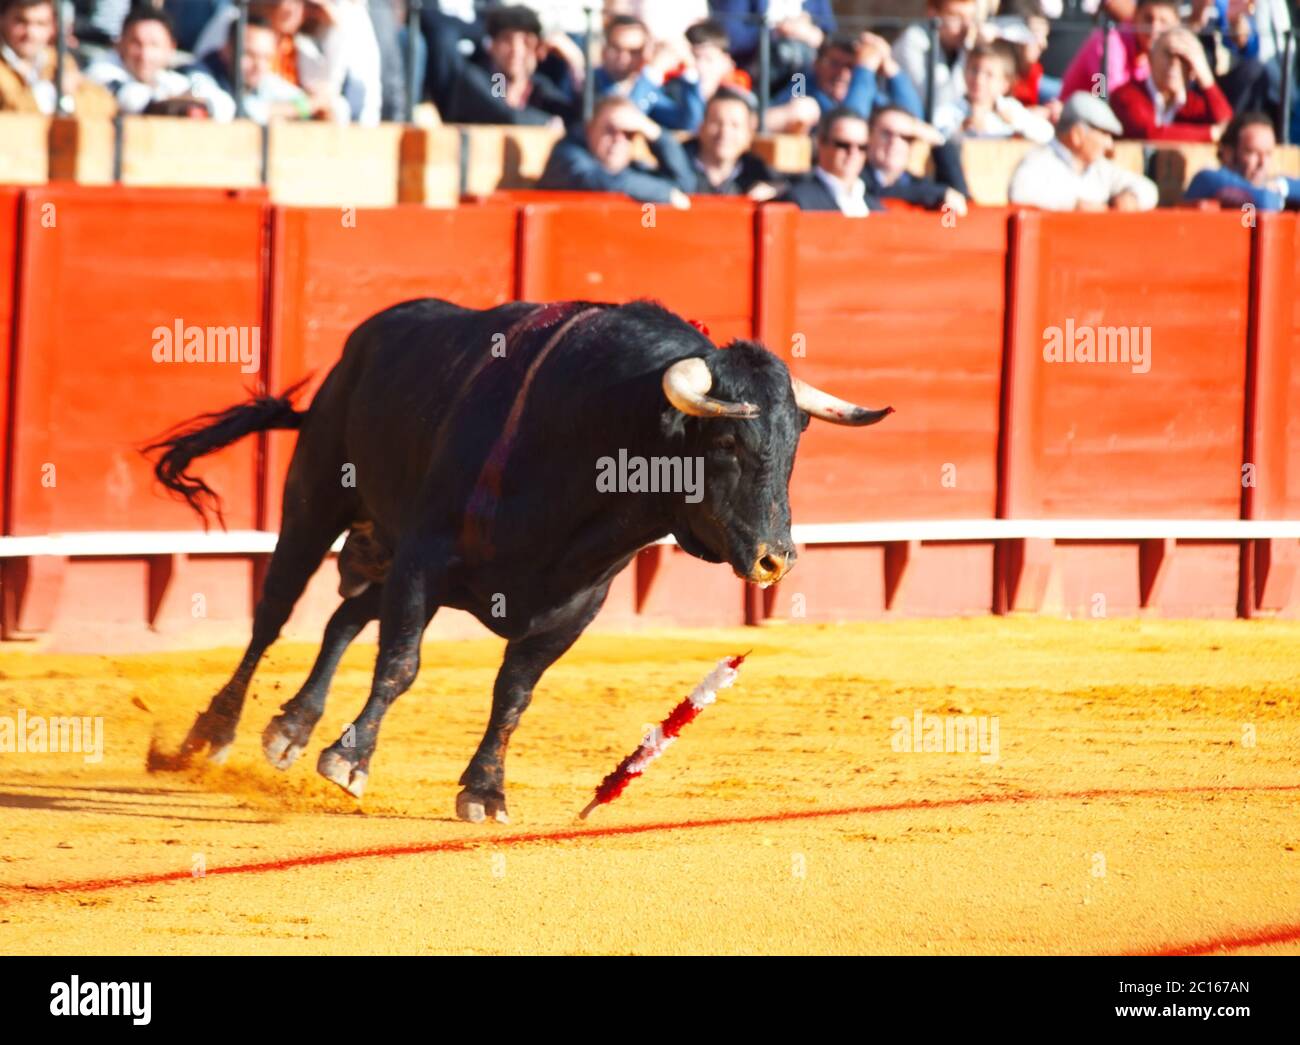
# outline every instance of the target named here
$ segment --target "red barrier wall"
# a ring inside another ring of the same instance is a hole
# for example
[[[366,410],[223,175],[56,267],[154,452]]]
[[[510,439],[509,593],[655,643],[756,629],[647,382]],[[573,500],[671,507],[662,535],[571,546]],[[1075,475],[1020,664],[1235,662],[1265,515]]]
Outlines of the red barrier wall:
[[[867,431],[812,424],[802,439],[792,489],[792,507],[801,523],[900,518],[993,518],[996,507],[998,417],[1005,288],[1006,211],[976,211],[950,228],[936,214],[897,213],[849,223],[837,215],[806,213],[784,206],[763,209],[759,227],[763,254],[761,336],[795,374],[842,397],[873,407],[893,405],[898,413]]]
[[[0,386],[6,392],[0,402],[0,469],[0,526],[6,525],[8,504],[9,420],[13,350],[12,336],[15,318],[15,300],[18,288],[19,258],[19,218],[23,191],[15,187],[0,187]]]
[[[1246,437],[1243,462],[1252,472],[1243,478],[1243,517],[1253,519],[1296,518],[1300,513],[1300,301],[1296,267],[1300,262],[1300,224],[1294,214],[1260,214],[1254,240],[1251,356],[1247,385]],[[1242,589],[1239,611],[1245,614],[1279,611],[1295,616],[1300,610],[1300,543],[1275,539],[1250,542],[1241,555]]]
[[[1300,518],[1300,288],[1300,227],[1293,215],[1264,215],[1252,230],[1235,214],[1057,215],[980,210],[952,225],[934,214],[901,212],[859,222],[735,200],[703,201],[689,213],[609,199],[495,198],[449,211],[269,208],[260,194],[58,186],[0,193],[0,370],[10,368],[9,477],[0,492],[10,535],[79,530],[193,529],[193,515],[159,493],[136,447],[180,419],[240,401],[250,387],[278,389],[314,371],[304,402],[336,360],[352,327],[382,307],[412,297],[436,295],[482,307],[514,298],[654,299],[709,326],[716,341],[758,336],[798,375],[843,397],[899,411],[877,427],[852,431],[814,422],[803,438],[791,492],[795,524],[996,517]],[[806,544],[792,578],[764,594],[669,547],[649,550],[616,582],[604,625],[741,623],[773,615],[814,619],[1032,609],[1088,615],[1154,611],[1165,615],[1300,612],[1300,540],[1090,540]],[[113,559],[11,558],[2,564],[4,633],[178,624],[218,642],[237,641],[250,608],[261,556],[159,556]],[[292,435],[245,441],[203,461],[199,473],[224,495],[231,528],[275,528]],[[155,328],[256,327],[262,363],[253,375],[232,364],[158,364],[152,358]],[[1152,367],[1045,361],[1046,328],[1150,327]],[[295,619],[298,634],[312,638],[338,600],[327,564]],[[473,633],[479,626],[440,615],[435,635]],[[1254,465],[1253,485],[1242,486],[1242,463]],[[202,594],[207,616],[191,612]]]
[[[570,298],[620,302],[641,298],[655,299],[686,318],[705,322],[717,343],[754,336],[754,266],[753,207],[748,201],[731,200],[681,211],[665,205],[654,206],[610,199],[606,202],[528,204],[521,209],[520,298],[542,301]]]
[[[136,530],[193,528],[192,512],[158,492],[139,446],[179,421],[241,400],[261,374],[241,372],[239,363],[158,363],[153,358],[156,328],[243,327],[260,332],[263,304],[264,203],[258,195],[51,186],[27,191],[24,210],[14,404],[9,533],[20,534],[107,529]],[[255,444],[247,441],[204,463],[210,484],[224,495],[227,524],[233,528],[254,527],[258,482]]]
[[[1014,320],[1010,345],[1010,431],[1003,505],[1007,517],[1075,517],[1238,518],[1240,507],[1251,235],[1235,214],[1163,212],[1105,215],[1022,213],[1013,218]],[[1044,359],[1045,330],[1050,327],[1065,330],[1137,325],[1151,329],[1151,365],[1145,374],[1119,363],[1049,362]]]
[[[380,309],[415,297],[443,297],[471,307],[485,308],[515,299],[515,247],[517,220],[513,210],[503,207],[466,207],[445,211],[404,204],[388,209],[346,211],[338,208],[276,208],[274,214],[274,257],[269,312],[273,346],[268,384],[277,391],[310,374],[311,379],[298,403],[304,407],[341,355],[347,337],[355,327]],[[277,433],[269,439],[266,499],[268,528],[278,529],[284,478],[296,436]]]

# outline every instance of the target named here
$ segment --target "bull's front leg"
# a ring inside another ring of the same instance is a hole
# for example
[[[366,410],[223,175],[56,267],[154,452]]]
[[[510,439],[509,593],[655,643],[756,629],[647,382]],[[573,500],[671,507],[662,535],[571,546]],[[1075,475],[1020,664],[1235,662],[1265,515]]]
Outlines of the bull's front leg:
[[[570,648],[603,604],[608,588],[606,584],[596,590],[584,593],[575,600],[572,613],[560,627],[509,643],[495,682],[491,715],[482,741],[459,781],[463,788],[456,799],[456,812],[460,819],[478,823],[489,817],[500,823],[509,822],[504,787],[504,763],[509,740],[531,700],[533,689],[545,671]]]

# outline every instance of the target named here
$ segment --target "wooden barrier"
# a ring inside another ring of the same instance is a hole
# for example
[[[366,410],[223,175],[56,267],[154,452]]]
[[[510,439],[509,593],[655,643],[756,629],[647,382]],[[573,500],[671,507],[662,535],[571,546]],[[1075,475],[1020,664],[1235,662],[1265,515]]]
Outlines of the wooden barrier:
[[[248,120],[226,123],[166,117],[124,116],[121,120],[120,159],[120,181],[125,185],[150,186],[236,188],[254,188],[261,185],[262,167],[262,128]]]
[[[790,491],[801,563],[783,584],[763,594],[669,546],[647,549],[617,584],[602,623],[615,627],[1023,610],[1076,614],[1300,614],[1300,533],[1256,525],[1300,518],[1300,338],[1300,229],[1293,215],[1263,215],[1252,230],[1234,214],[1061,215],[984,209],[954,223],[934,214],[878,215],[863,223],[740,200],[704,201],[689,212],[582,195],[511,193],[445,211],[416,206],[352,212],[266,206],[264,194],[54,186],[0,193],[0,288],[17,286],[12,304],[0,300],[1,367],[12,363],[5,508],[9,546],[28,535],[90,530],[141,536],[98,552],[37,547],[0,556],[0,622],[6,635],[148,625],[188,631],[193,642],[237,641],[269,543],[179,545],[169,536],[151,551],[150,531],[194,532],[193,516],[158,492],[137,446],[182,417],[239,402],[248,387],[277,389],[310,372],[320,382],[358,321],[398,299],[434,294],[482,307],[514,298],[656,299],[711,328],[715,341],[758,336],[806,380],[868,405],[893,405],[898,412],[876,427],[855,431],[814,423],[804,435]],[[224,495],[231,530],[274,530],[292,435],[246,440],[204,461],[199,473]],[[261,356],[251,374],[232,364],[155,363],[156,329],[259,329]],[[310,638],[338,602],[329,566],[315,579],[290,632]],[[1055,358],[1054,339],[1077,346],[1083,329],[1130,360],[1100,363]],[[466,618],[439,618],[439,635],[477,633]]]
[[[401,140],[398,196],[401,203],[415,203],[436,207],[454,207],[460,198],[461,163],[461,135],[454,128],[438,126],[429,128],[415,127],[406,129]]]
[[[115,130],[111,119],[99,117],[57,117],[50,120],[48,142],[48,173],[50,181],[68,181],[83,185],[99,186],[113,184],[114,177]]]
[[[32,185],[45,183],[49,177],[49,118],[41,115],[5,112],[0,112],[0,139],[5,145],[0,151],[0,185]]]
[[[241,196],[223,192],[93,189],[54,185],[26,191],[23,209],[13,384],[7,533],[20,535],[82,530],[175,530],[195,527],[193,513],[160,493],[139,447],[186,417],[236,403],[260,383],[265,207],[263,193]],[[163,555],[139,559],[98,559],[70,564],[55,556],[4,561],[4,632],[7,637],[50,627],[57,612],[79,619],[158,621],[170,582],[185,584],[182,557]],[[251,439],[204,463],[209,478],[223,496],[226,520],[233,528],[253,528],[257,522],[258,442]],[[224,604],[247,616],[252,579],[210,560],[202,566],[208,578],[223,577],[222,594],[190,588],[176,613],[191,614],[190,593],[203,594],[203,619]],[[193,350],[192,362],[176,361],[177,354]]]
[[[1005,297],[1006,211],[979,210],[953,224],[933,214],[896,214],[848,224],[837,215],[801,213],[789,206],[767,206],[760,212],[760,336],[799,376],[844,398],[875,407],[891,405],[898,411],[876,427],[860,430],[813,423],[802,439],[791,488],[792,516],[804,524],[892,518],[993,518],[996,512],[999,403]],[[861,612],[931,612],[941,604],[960,611],[989,610],[992,597],[991,544],[974,545],[845,545],[801,548],[800,571],[765,599],[765,614],[835,620],[849,615],[847,602],[857,598]]]
[[[10,389],[14,351],[12,336],[17,314],[16,295],[19,284],[20,263],[18,253],[22,190],[12,187],[0,187],[0,387]],[[9,462],[9,420],[10,396],[6,394],[0,402],[0,461]],[[8,482],[0,482],[0,526],[6,526],[8,513]]]
[[[463,191],[470,195],[487,195],[499,189],[527,188],[535,184],[543,172],[553,147],[563,136],[563,131],[546,127],[479,125],[450,125],[458,128],[462,136],[464,176]]]
[[[1300,415],[1300,307],[1297,267],[1300,263],[1300,224],[1294,214],[1260,214],[1254,240],[1250,351],[1247,368],[1245,435],[1242,484],[1242,516],[1248,519],[1283,519],[1300,517],[1300,435],[1291,419]],[[1300,547],[1295,540],[1270,539],[1247,542],[1241,554],[1242,586],[1238,610],[1244,617],[1264,612],[1300,613]]]
[[[1005,429],[1001,506],[1004,517],[1237,519],[1241,506],[1251,234],[1233,215],[1201,214],[1193,221],[1178,212],[1105,215],[1097,222],[1084,215],[1024,212],[1013,219],[1014,320],[1009,329]],[[1235,547],[1179,545],[1176,561],[1173,542],[1147,542],[1129,549],[1138,569],[1106,549],[1061,550],[1025,542],[1003,596],[1005,609],[1038,609],[1055,601],[1071,612],[1094,612],[1097,598],[1106,610],[1178,606],[1187,612],[1229,612],[1237,604]],[[1066,569],[1062,590],[1048,593],[1053,563]],[[1067,345],[1090,358],[1075,358]]]
[[[315,122],[279,121],[270,125],[267,153],[267,182],[273,202],[287,205],[353,207],[384,207],[397,203],[403,126],[394,124],[366,127]]]
[[[775,170],[788,174],[803,174],[812,168],[812,138],[807,135],[777,134],[759,134],[755,136],[751,151]]]
[[[689,211],[612,199],[608,201],[525,205],[521,216],[520,297],[538,301],[573,298],[615,302],[644,298],[656,299],[685,317],[705,322],[717,342],[754,336],[754,265],[753,206],[747,199],[701,200]]]

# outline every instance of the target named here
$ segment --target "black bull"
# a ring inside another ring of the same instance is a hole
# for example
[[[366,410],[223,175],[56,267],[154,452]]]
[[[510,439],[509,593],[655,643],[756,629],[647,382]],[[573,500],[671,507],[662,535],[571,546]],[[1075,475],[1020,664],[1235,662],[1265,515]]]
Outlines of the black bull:
[[[252,673],[336,538],[349,531],[340,562],[342,603],[329,621],[311,676],[264,731],[264,750],[273,764],[286,769],[307,745],[342,653],[369,620],[380,620],[379,650],[370,695],[359,717],[319,758],[317,771],[355,796],[362,795],[384,712],[418,675],[421,634],[440,605],[466,610],[507,641],[484,737],[461,779],[456,811],[465,820],[506,819],[504,759],[508,742],[541,674],[570,647],[600,609],[613,579],[641,548],[671,534],[690,555],[727,564],[743,579],[770,585],[794,564],[787,490],[798,440],[811,415],[837,424],[870,425],[889,413],[858,408],[792,379],[784,363],[758,344],[741,340],[720,351],[699,330],[655,304],[509,304],[481,312],[426,298],[393,306],[358,326],[306,412],[293,409],[290,391],[194,419],[149,449],[161,452],[155,475],[202,514],[220,498],[187,470],[192,461],[257,430],[298,429],[299,435],[286,482],[280,535],[254,615],[251,641],[234,675],[195,721],[181,749],[182,762],[204,749],[220,761],[231,746]],[[597,487],[601,458],[617,459],[702,462],[703,488],[693,492]]]

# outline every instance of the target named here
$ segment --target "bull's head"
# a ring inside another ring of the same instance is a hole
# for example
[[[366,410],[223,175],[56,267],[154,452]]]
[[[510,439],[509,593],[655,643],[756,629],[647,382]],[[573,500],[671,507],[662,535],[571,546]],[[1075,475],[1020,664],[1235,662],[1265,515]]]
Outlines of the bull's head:
[[[727,561],[740,578],[766,586],[776,582],[793,566],[796,556],[790,529],[789,484],[799,437],[812,418],[839,425],[864,426],[883,420],[893,409],[868,410],[836,398],[792,377],[783,362],[755,342],[735,342],[726,350],[675,362],[663,373],[663,391],[675,410],[665,415],[674,435],[683,441],[683,455],[704,458],[704,492],[699,504],[681,503],[672,535],[686,552],[711,562]]]

